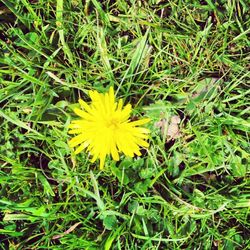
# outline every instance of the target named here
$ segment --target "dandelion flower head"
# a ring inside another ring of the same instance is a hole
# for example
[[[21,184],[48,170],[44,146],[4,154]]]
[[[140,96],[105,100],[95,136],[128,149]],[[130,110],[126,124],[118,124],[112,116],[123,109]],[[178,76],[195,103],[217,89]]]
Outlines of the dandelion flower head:
[[[100,168],[103,169],[106,157],[110,154],[116,162],[120,158],[119,154],[123,153],[127,156],[133,157],[136,155],[141,156],[140,147],[148,147],[149,145],[147,141],[150,130],[139,126],[149,122],[148,118],[134,121],[130,121],[129,118],[132,108],[130,103],[123,107],[123,102],[120,98],[116,103],[113,87],[110,87],[109,92],[103,94],[96,91],[88,91],[92,102],[88,104],[79,98],[79,102],[81,109],[75,107],[74,112],[81,118],[77,120],[73,120],[69,126],[69,134],[78,134],[69,141],[69,146],[73,148],[76,147],[75,152],[77,154],[84,150],[88,151],[92,157],[91,162],[94,162],[98,159],[100,159]]]

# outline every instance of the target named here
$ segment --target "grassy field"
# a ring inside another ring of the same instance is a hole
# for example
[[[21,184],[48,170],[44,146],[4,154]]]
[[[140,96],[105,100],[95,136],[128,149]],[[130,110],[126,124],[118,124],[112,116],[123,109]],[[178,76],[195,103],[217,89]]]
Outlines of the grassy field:
[[[250,249],[250,105],[250,6],[248,0],[190,1],[166,0],[85,0],[1,0],[0,5],[0,249],[124,249],[128,250],[145,249]],[[149,147],[141,150],[142,156],[132,158],[122,155],[117,162],[108,157],[103,170],[99,170],[99,162],[91,163],[87,152],[76,155],[67,143],[73,136],[68,134],[68,124],[77,117],[73,111],[80,97],[89,103],[89,90],[96,90],[100,93],[106,93],[110,86],[114,87],[117,99],[121,98],[134,107],[130,119],[135,120],[148,117],[151,121],[143,127],[150,129]]]

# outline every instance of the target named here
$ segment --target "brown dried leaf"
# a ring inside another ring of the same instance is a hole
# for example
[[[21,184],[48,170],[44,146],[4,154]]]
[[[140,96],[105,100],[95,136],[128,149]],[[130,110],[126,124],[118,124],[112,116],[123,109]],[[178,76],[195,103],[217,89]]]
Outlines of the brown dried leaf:
[[[166,119],[165,118],[160,120],[159,122],[155,123],[155,126],[161,129],[161,133],[164,137],[165,134],[167,137],[167,139],[175,139],[179,137],[180,137],[181,133],[180,135],[179,125],[181,121],[180,117],[176,115],[170,118],[170,121],[169,121]]]
[[[167,129],[167,137],[168,135],[171,139],[175,139],[179,137],[180,136],[179,125],[178,125],[180,122],[181,121],[179,116],[172,116],[170,122],[170,123]]]

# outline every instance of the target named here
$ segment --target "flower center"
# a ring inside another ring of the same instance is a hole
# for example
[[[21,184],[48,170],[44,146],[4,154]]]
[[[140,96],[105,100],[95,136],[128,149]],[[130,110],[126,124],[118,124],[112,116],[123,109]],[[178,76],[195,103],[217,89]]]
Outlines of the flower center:
[[[118,123],[117,119],[112,118],[112,120],[111,118],[108,122],[107,120],[107,124],[106,124],[108,128],[113,129],[117,129],[118,127]]]

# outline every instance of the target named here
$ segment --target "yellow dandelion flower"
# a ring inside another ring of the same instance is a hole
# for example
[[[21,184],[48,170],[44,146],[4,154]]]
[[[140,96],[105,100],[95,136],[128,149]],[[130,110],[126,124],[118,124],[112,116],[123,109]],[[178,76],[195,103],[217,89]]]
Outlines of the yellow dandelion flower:
[[[89,105],[80,98],[79,101],[81,109],[75,107],[74,112],[81,118],[78,120],[73,120],[69,126],[70,129],[69,134],[78,134],[69,141],[69,146],[73,148],[76,147],[75,153],[77,154],[86,149],[92,156],[91,162],[94,162],[98,159],[100,159],[100,168],[103,169],[105,160],[107,155],[111,155],[115,161],[119,161],[119,153],[122,152],[127,156],[134,157],[134,155],[141,156],[140,147],[147,147],[150,145],[146,141],[148,138],[149,130],[139,126],[150,122],[147,118],[135,121],[130,121],[129,116],[131,112],[131,107],[130,103],[123,107],[123,102],[121,99],[116,102],[113,87],[111,87],[108,93],[102,94],[95,91],[89,91],[89,95],[92,101]]]

